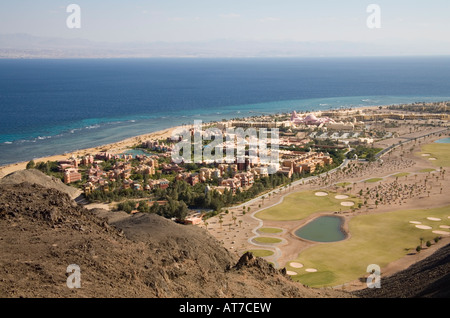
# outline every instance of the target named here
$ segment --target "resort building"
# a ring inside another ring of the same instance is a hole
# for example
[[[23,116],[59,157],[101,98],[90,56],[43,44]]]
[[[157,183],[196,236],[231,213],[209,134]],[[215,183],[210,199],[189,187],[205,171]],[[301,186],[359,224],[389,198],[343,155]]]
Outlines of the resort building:
[[[73,182],[80,181],[82,178],[82,176],[78,169],[74,168],[69,168],[65,170],[64,175],[64,183],[68,184]]]

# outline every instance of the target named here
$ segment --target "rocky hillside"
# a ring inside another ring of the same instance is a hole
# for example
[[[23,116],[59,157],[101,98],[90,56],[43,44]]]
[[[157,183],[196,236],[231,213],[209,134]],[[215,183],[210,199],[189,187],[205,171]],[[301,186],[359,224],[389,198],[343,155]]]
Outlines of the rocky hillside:
[[[275,269],[265,261],[248,254],[238,259],[232,255],[204,230],[197,227],[180,225],[156,215],[143,214],[132,216],[124,214],[115,214],[110,219],[111,213],[103,210],[90,211],[74,203],[67,193],[37,184],[9,182],[0,184],[0,248],[2,256],[0,260],[0,297],[349,297],[346,293],[311,289],[294,282],[282,271]],[[81,288],[69,289],[66,284],[67,277],[66,270],[69,264],[78,264],[81,272]]]
[[[73,187],[65,185],[61,180],[54,177],[49,176],[38,170],[34,169],[30,169],[26,170],[20,170],[7,175],[0,180],[0,184],[19,184],[23,182],[29,182],[29,183],[42,185],[43,187],[55,189],[67,194],[73,199],[77,198],[81,193],[81,191]]]

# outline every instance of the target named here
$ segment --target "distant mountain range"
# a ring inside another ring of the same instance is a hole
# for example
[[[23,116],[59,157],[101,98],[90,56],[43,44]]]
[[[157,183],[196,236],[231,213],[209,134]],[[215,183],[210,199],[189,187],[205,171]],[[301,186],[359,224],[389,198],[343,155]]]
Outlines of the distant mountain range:
[[[43,37],[20,33],[22,34],[0,34],[0,58],[137,58],[160,57],[269,57],[325,57],[354,56],[431,55],[445,55],[450,54],[450,47],[446,45],[433,45],[431,54],[429,46],[415,47],[411,44],[396,45],[395,51],[390,45],[375,45],[367,43],[338,41],[330,42],[263,41],[218,40],[201,42],[139,42],[117,43],[94,41],[79,38],[73,39],[50,37]]]

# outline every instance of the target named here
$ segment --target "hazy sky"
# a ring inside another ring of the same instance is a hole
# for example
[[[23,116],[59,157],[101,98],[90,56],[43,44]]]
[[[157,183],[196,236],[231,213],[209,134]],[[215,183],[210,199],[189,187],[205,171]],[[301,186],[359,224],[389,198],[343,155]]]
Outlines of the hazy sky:
[[[161,41],[175,42],[180,41],[197,41],[230,39],[234,40],[307,41],[346,41],[385,44],[395,44],[401,42],[415,42],[420,45],[428,45],[433,42],[450,44],[450,0],[444,0],[307,0],[146,0],[72,0],[68,1],[54,0],[21,0],[7,1],[0,1],[0,33],[28,33],[33,35],[72,38],[76,37],[99,41],[121,42],[134,41],[146,42]],[[69,29],[66,25],[67,16],[66,7],[73,2],[81,7],[81,29]],[[381,6],[381,29],[369,29],[365,23],[369,15],[366,11],[367,6],[373,3]]]

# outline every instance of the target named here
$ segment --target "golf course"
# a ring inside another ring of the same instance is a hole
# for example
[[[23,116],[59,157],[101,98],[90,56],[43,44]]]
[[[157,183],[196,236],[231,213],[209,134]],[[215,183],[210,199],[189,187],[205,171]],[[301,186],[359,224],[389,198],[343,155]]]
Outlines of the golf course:
[[[297,269],[287,265],[287,270],[296,272],[298,275],[292,275],[293,280],[299,281],[303,284],[313,287],[334,286],[363,277],[366,273],[366,269],[369,264],[376,264],[382,267],[395,260],[415,250],[418,245],[425,247],[427,241],[434,243],[434,238],[441,236],[445,232],[450,233],[447,228],[450,224],[450,206],[440,208],[401,211],[355,216],[349,222],[349,230],[351,237],[344,241],[315,245],[301,252],[294,261],[302,264],[307,268],[315,268],[318,272],[308,273],[301,269]],[[423,225],[424,230],[415,225]]]
[[[340,199],[336,198],[337,193],[333,192],[317,191],[303,191],[305,192],[293,193],[285,196],[281,203],[256,213],[255,217],[263,220],[284,221],[300,220],[308,217],[313,214],[323,212],[345,211],[350,210],[352,206],[357,206],[360,200],[354,196],[347,194],[345,202],[351,202],[354,204],[348,206],[342,205],[343,201]]]

